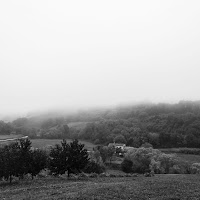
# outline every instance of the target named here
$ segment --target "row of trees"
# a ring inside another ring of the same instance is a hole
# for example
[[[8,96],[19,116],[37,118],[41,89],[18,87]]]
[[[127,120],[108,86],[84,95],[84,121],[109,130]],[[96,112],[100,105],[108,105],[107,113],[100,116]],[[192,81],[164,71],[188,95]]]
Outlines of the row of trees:
[[[0,179],[12,181],[13,177],[19,177],[19,179],[23,179],[24,175],[31,174],[32,178],[38,174],[44,169],[48,169],[52,175],[65,174],[63,173],[68,172],[68,177],[72,173],[79,173],[86,167],[89,162],[88,154],[86,149],[85,149],[83,144],[79,144],[78,140],[74,140],[74,141],[68,144],[65,140],[51,148],[50,152],[46,152],[39,149],[35,149],[31,148],[31,143],[29,139],[20,139],[19,142],[15,142],[0,148]]]
[[[9,180],[11,183],[13,176],[18,177],[23,180],[24,175],[29,174],[31,174],[32,178],[37,175],[40,171],[46,167],[47,160],[47,156],[45,152],[39,149],[31,150],[31,144],[30,140],[26,139],[27,140],[21,139],[20,138],[19,142],[15,142],[0,148],[0,179],[4,178],[5,180]]]
[[[154,116],[143,115],[143,118],[135,118],[116,120],[103,120],[98,122],[88,123],[85,128],[74,133],[74,135],[78,134],[78,137],[95,142],[97,144],[107,144],[115,141],[116,142],[124,143],[129,146],[139,147],[146,142],[151,143],[154,147],[158,148],[165,147],[193,147],[200,148],[200,116],[197,116],[191,113],[181,114],[172,114],[165,114]]]

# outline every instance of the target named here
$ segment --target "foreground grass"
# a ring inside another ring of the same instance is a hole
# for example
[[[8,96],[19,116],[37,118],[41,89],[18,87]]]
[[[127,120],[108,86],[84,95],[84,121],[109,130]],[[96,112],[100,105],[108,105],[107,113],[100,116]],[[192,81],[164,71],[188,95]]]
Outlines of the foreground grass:
[[[83,180],[78,181],[58,178],[54,178],[38,179],[33,181],[29,181],[21,182],[14,184],[10,185],[0,184],[0,199],[8,199],[12,200],[19,199],[17,200],[25,199],[34,200],[38,199],[43,200],[56,200],[76,199],[85,200],[89,199],[90,200],[94,199],[98,200],[117,199],[133,199],[135,200],[140,199],[145,200],[149,199],[154,200],[167,200],[190,199],[194,200],[196,199],[200,199],[200,175],[157,175],[153,177],[144,177],[144,176],[125,178],[102,178]]]

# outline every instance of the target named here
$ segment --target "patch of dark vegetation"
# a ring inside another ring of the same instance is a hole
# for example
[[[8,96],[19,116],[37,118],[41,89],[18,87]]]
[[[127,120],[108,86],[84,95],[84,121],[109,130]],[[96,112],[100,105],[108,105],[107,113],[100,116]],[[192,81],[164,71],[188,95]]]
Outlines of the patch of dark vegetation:
[[[29,176],[33,179],[35,177],[45,178],[48,175],[39,173],[43,170],[48,169],[50,174],[55,176],[67,173],[69,178],[70,173],[80,173],[87,165],[89,161],[88,153],[83,144],[80,144],[77,139],[68,144],[66,140],[62,140],[61,145],[58,144],[53,147],[51,147],[50,152],[46,152],[42,150],[38,149],[31,149],[31,143],[29,139],[21,139],[17,141],[11,143],[0,148],[0,179],[5,181],[9,181],[10,183],[18,178],[19,180],[23,180]],[[93,168],[98,167],[96,164]]]

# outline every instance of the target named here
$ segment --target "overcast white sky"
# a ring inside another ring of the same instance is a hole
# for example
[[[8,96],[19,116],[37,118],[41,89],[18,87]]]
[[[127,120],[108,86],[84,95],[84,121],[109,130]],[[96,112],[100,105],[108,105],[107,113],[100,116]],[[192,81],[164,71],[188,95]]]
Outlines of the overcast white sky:
[[[165,1],[157,0],[124,1],[112,0],[91,1],[41,0],[1,0],[0,5],[0,113],[18,112],[59,107],[66,107],[70,108],[113,105],[122,103],[147,100],[155,102],[177,102],[181,100],[200,100],[200,0],[169,0]]]

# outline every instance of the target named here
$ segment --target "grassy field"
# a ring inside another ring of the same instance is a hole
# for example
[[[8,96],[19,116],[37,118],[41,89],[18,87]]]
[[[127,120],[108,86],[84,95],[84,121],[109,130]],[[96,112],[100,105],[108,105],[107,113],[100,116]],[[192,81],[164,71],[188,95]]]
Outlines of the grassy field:
[[[44,148],[50,145],[61,144],[59,143],[63,140],[59,139],[31,139],[32,145],[33,147],[38,148]],[[83,144],[85,144],[85,148],[88,150],[92,150],[95,145],[91,143],[86,141],[80,141],[82,140],[78,141]],[[73,140],[67,140],[67,142],[71,142]]]
[[[158,150],[165,152],[166,153],[175,153],[180,152],[180,151],[185,149],[192,150],[198,150],[198,148],[163,148]]]
[[[10,185],[0,184],[0,199],[10,200],[14,200],[16,199],[20,200],[24,199],[31,200],[65,200],[69,199],[73,200],[77,199],[82,200],[100,200],[119,199],[148,200],[194,200],[200,200],[200,175],[157,175],[153,177],[145,177],[141,175],[137,177],[115,178],[100,178],[84,180],[69,180],[66,178],[51,178],[37,179],[33,181],[27,181],[16,183]]]
[[[50,145],[61,144],[59,143],[63,140],[61,139],[30,139],[32,143],[32,146],[36,148],[44,148]],[[85,144],[85,148],[88,150],[92,150],[95,145],[89,142],[85,141],[79,140],[80,143]],[[17,138],[23,136],[21,135],[0,135],[0,140],[2,139]],[[67,142],[71,142],[73,140],[68,139]]]
[[[174,153],[180,158],[185,161],[187,161],[192,164],[193,163],[200,163],[200,155],[187,154],[181,153],[177,153],[177,149],[175,148],[171,148],[173,149],[158,149],[165,153],[169,154],[173,154]]]
[[[177,156],[182,159],[182,160],[187,161],[192,164],[193,163],[200,163],[200,155],[195,155],[187,154],[177,153]]]
[[[3,139],[16,138],[23,136],[21,135],[14,135],[10,134],[12,135],[0,135],[0,140]]]

